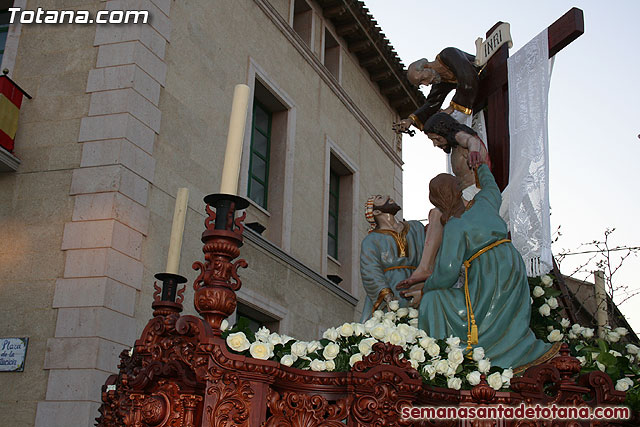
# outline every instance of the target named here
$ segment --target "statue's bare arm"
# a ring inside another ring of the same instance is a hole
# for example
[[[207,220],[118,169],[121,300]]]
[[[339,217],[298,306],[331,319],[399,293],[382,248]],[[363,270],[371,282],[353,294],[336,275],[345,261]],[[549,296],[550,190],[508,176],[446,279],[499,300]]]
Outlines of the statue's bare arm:
[[[456,132],[455,138],[460,146],[468,150],[468,163],[471,168],[475,168],[481,164],[487,161],[487,152],[484,145],[478,136],[462,131]]]

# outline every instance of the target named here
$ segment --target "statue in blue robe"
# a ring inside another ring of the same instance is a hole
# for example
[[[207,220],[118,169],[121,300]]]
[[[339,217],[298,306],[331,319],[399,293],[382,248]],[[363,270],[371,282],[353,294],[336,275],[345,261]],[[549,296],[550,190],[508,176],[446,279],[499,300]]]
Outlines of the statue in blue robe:
[[[481,189],[470,205],[465,208],[456,179],[453,175],[442,174],[433,179],[430,185],[430,200],[441,211],[444,228],[442,241],[432,273],[425,282],[419,310],[419,326],[433,338],[459,337],[463,343],[469,340],[470,330],[466,305],[464,287],[454,288],[460,276],[464,277],[464,262],[469,261],[468,284],[469,299],[477,328],[478,346],[482,347],[494,366],[519,368],[551,356],[551,345],[537,339],[530,328],[531,300],[525,266],[521,256],[507,238],[507,226],[500,216],[501,194],[488,167],[484,164],[477,169]],[[467,261],[475,255],[475,260]]]

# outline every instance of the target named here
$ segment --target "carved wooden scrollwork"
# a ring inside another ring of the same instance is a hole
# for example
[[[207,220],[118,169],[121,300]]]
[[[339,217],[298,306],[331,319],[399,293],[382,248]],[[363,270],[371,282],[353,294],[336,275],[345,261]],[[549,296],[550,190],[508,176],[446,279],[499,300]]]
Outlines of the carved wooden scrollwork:
[[[270,388],[267,398],[267,405],[272,415],[265,423],[265,427],[311,427],[315,426],[338,427],[344,426],[343,420],[347,419],[349,403],[348,399],[340,399],[331,403],[325,398],[319,395],[312,395],[304,393],[287,391],[281,394]]]
[[[205,414],[211,427],[249,426],[248,421],[250,416],[251,402],[254,392],[248,382],[240,379],[238,375],[232,372],[224,372],[215,367],[211,367],[207,373],[206,382]]]

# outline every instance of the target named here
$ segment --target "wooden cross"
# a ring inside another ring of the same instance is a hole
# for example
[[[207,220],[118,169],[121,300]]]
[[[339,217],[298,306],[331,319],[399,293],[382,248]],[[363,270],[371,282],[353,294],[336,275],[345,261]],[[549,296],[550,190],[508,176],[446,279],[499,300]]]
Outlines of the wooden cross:
[[[487,110],[486,117],[488,148],[492,164],[492,171],[501,190],[505,188],[508,183],[509,175],[509,158],[510,154],[509,135],[508,75],[507,70],[508,47],[504,43],[490,59],[481,77],[480,87],[473,110],[479,111],[486,106]],[[573,8],[548,27],[548,45],[550,58],[584,33],[584,19],[582,9]],[[495,28],[503,22],[498,22],[486,33],[488,38]]]

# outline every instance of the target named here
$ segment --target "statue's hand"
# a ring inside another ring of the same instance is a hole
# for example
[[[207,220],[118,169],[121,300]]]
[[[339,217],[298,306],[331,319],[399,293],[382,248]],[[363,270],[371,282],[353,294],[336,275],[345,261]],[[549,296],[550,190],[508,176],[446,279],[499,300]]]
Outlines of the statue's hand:
[[[407,118],[402,120],[398,122],[394,122],[392,126],[393,131],[398,134],[403,133],[407,133],[409,129],[414,123],[412,119],[411,118]]]
[[[423,293],[423,288],[424,284],[420,282],[412,285],[406,290],[400,293],[400,295],[409,301],[409,306],[415,308],[419,307],[420,303]]]
[[[476,151],[470,151],[469,153],[468,160],[468,164],[470,168],[474,169],[480,165],[483,161],[482,157],[480,152]]]

